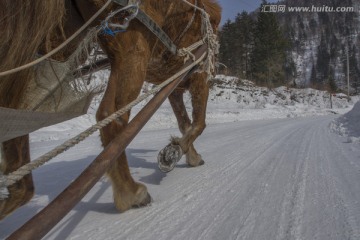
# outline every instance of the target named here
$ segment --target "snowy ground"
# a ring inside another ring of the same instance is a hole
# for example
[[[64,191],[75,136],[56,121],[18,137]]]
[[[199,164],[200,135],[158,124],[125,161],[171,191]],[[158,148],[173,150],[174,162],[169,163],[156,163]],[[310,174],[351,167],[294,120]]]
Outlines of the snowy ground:
[[[135,179],[146,184],[153,198],[153,203],[148,207],[131,210],[121,214],[117,213],[112,203],[111,185],[106,178],[102,178],[80,203],[47,235],[45,239],[238,239],[319,239],[323,240],[360,239],[360,144],[333,132],[341,126],[341,132],[352,138],[354,130],[350,126],[358,126],[360,109],[357,104],[353,111],[341,118],[334,114],[348,112],[357,98],[350,103],[339,97],[333,109],[328,108],[325,93],[306,90],[292,94],[293,90],[281,88],[268,91],[246,84],[229,95],[230,87],[215,88],[210,96],[208,126],[195,144],[205,161],[206,165],[196,168],[187,168],[183,159],[172,172],[165,174],[157,169],[156,157],[159,150],[167,144],[170,135],[179,134],[174,118],[169,117],[169,105],[165,105],[130,145],[127,150],[131,172]],[[31,202],[0,223],[0,239],[5,238],[50,201],[90,163],[101,150],[99,138],[95,135],[35,172],[36,194]],[[35,158],[59,144],[63,139],[93,122],[93,113],[89,115],[57,126],[39,130],[31,136],[32,157]]]

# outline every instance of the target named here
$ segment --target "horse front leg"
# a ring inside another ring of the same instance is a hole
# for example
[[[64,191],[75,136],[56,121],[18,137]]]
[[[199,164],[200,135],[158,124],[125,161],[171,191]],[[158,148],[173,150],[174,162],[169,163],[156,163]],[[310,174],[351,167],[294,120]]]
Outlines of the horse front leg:
[[[29,136],[25,135],[2,143],[0,143],[0,169],[5,175],[10,173],[16,170],[20,167],[30,162],[29,140]],[[21,206],[27,203],[33,197],[34,191],[34,187],[33,183],[32,174],[28,174],[22,179],[16,183],[8,187],[9,194],[8,198],[4,200],[0,200],[0,220],[4,218],[12,212]]]
[[[114,112],[122,108],[132,101],[136,99],[140,92],[146,74],[147,58],[144,51],[139,51],[141,43],[134,41],[131,45],[134,51],[129,50],[121,55],[114,55],[111,61],[111,72],[108,85],[102,101],[97,112],[97,120],[99,121],[110,115]],[[134,181],[130,173],[126,154],[124,151],[121,155],[107,171],[107,175],[111,180],[115,205],[118,210],[122,212],[134,207],[147,205],[152,200],[145,185]],[[105,148],[115,137],[119,135],[128,124],[130,113],[129,111],[101,130],[101,140]],[[122,40],[121,43],[124,44],[124,40]]]

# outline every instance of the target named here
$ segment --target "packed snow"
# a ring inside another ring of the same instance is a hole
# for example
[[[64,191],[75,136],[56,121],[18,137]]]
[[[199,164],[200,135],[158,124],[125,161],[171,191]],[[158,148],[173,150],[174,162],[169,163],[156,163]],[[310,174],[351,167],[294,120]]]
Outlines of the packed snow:
[[[353,142],[360,142],[360,101],[355,104],[355,105],[351,111],[345,114],[332,122],[331,127],[333,130],[343,136],[347,136],[348,137],[348,141]]]
[[[158,170],[156,159],[159,150],[167,145],[170,135],[178,135],[177,125],[170,108],[170,104],[166,102],[129,146],[127,152],[131,172],[135,180],[145,183],[153,199],[152,204],[143,208],[130,210],[124,213],[118,213],[113,205],[111,186],[106,177],[102,178],[77,206],[47,235],[45,239],[215,239],[318,239],[323,240],[360,239],[360,142],[347,140],[359,137],[360,108],[359,97],[352,97],[350,102],[343,94],[332,96],[332,109],[329,93],[310,89],[299,90],[283,87],[272,89],[256,87],[250,82],[218,75],[209,97],[207,127],[195,144],[206,165],[196,168],[188,168],[183,158],[171,173],[163,173]],[[96,156],[102,149],[98,133],[34,172],[36,194],[29,204],[21,208],[0,223],[0,239],[4,238],[19,227],[47,204],[73,180]],[[95,122],[94,115],[99,99],[95,99],[89,114],[64,123],[39,130],[31,135],[31,154],[34,159]],[[188,95],[185,101],[190,110],[190,99]],[[141,105],[132,111],[137,113]]]

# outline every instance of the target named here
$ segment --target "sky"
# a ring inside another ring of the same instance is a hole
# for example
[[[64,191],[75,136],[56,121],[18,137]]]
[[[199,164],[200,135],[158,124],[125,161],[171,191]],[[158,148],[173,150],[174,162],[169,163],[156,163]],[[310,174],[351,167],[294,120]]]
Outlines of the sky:
[[[245,10],[246,11],[250,12],[254,10],[260,6],[261,0],[218,0],[218,1],[222,7],[223,8],[221,25],[224,23],[229,19],[234,20],[235,16],[239,13],[240,13]],[[268,2],[277,2],[277,0],[268,0]]]

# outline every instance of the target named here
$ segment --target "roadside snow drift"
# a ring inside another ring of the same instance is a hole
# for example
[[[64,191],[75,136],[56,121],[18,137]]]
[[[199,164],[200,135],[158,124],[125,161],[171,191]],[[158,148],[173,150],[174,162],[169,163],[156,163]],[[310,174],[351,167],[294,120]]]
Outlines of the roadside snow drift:
[[[330,126],[333,130],[334,131],[343,136],[347,136],[349,142],[360,142],[360,101],[358,101],[354,106],[352,110],[340,117],[333,121]]]

